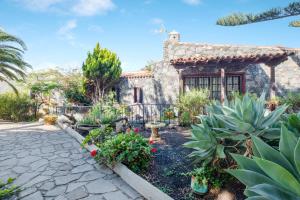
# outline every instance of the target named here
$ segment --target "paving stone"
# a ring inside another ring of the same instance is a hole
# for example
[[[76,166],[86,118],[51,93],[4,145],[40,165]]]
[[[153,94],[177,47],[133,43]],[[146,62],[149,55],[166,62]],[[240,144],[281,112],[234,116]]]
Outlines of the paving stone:
[[[52,175],[57,171],[53,170],[47,170],[43,172],[42,175]]]
[[[74,182],[69,184],[68,183],[67,189],[66,193],[67,191],[67,193],[72,191],[77,188],[78,188],[87,184],[89,182]]]
[[[106,166],[105,165],[96,163],[95,165],[94,163],[94,167],[100,171],[101,171],[101,173],[109,174],[113,174],[113,171],[109,168]]]
[[[23,173],[29,170],[29,168],[27,167],[17,166],[11,169],[13,170],[13,171],[20,174],[21,173]]]
[[[40,191],[38,191],[30,195],[25,197],[26,198],[22,198],[22,200],[43,200],[43,197]]]
[[[52,175],[55,177],[60,176],[64,176],[70,174],[70,172],[68,171],[58,171],[54,174]]]
[[[61,171],[66,170],[70,170],[74,168],[69,164],[67,164],[63,163],[62,165],[58,167],[58,170],[63,170]]]
[[[84,200],[105,200],[103,195],[89,195],[88,197],[81,199]]]
[[[125,194],[133,199],[135,199],[139,197],[140,197],[142,196],[131,187],[123,180],[119,177],[115,177],[117,178],[112,179],[112,183],[117,186],[120,190],[122,190]]]
[[[86,163],[87,162],[82,159],[78,159],[80,160],[73,160],[70,162],[73,166],[77,166],[82,165]]]
[[[70,174],[65,176],[55,177],[55,184],[58,185],[63,185],[71,182],[76,180],[80,178],[82,174],[81,173],[79,174]]]
[[[54,199],[54,200],[69,200],[64,195],[60,195]],[[52,200],[53,200],[53,199]]]
[[[38,188],[41,190],[43,190],[48,191],[52,189],[52,187],[53,189],[55,185],[54,182],[46,182],[40,187]]]
[[[90,171],[88,172],[87,172],[84,174],[82,176],[78,181],[80,182],[81,181],[91,181],[101,178],[105,176],[105,174],[103,174],[98,171]]]
[[[83,198],[88,196],[88,193],[86,192],[84,187],[79,187],[81,188],[77,188],[77,189],[70,192],[66,195],[67,199],[72,200],[82,199]]]
[[[66,186],[58,186],[53,189],[49,191],[44,195],[47,197],[55,197],[65,193],[66,189]]]
[[[40,174],[36,172],[28,173],[30,172],[26,173],[23,174],[15,180],[14,184],[20,186],[26,183],[35,177],[39,175]]]
[[[110,192],[103,195],[106,200],[130,200],[127,196],[120,191],[115,191],[117,192]]]
[[[132,199],[140,198],[140,195],[123,181],[110,169],[104,165],[96,163],[87,151],[83,152],[80,148],[80,144],[74,139],[54,126],[44,126],[33,123],[33,125],[14,124],[10,127],[16,127],[12,132],[3,135],[1,131],[3,124],[0,124],[0,136],[2,136],[0,142],[0,178],[16,177],[15,185],[21,186],[22,190],[18,197],[13,197],[8,200],[37,200],[41,199],[46,200],[71,200],[75,199],[96,200],[107,200],[115,198],[120,198],[115,200],[121,200],[126,197]]]
[[[93,159],[87,159],[86,162],[90,164],[96,164],[96,161]]]
[[[44,159],[40,159],[42,160],[39,160],[35,162],[33,162],[30,166],[32,170],[36,170],[36,169],[40,168],[40,167],[45,165],[48,164],[48,160]]]
[[[96,194],[100,194],[114,191],[118,190],[116,186],[111,183],[111,181],[106,180],[102,179],[98,179],[86,185],[87,190],[89,193]]]
[[[40,157],[34,156],[27,156],[19,160],[19,165],[27,165],[41,159]]]
[[[24,187],[30,187],[38,183],[42,182],[51,178],[50,176],[38,176],[36,177],[28,182],[28,183],[25,184]]]
[[[89,164],[86,164],[78,166],[74,168],[73,168],[71,172],[74,173],[78,173],[90,171],[94,169],[95,168],[91,165]]]
[[[12,166],[16,165],[18,160],[15,158],[10,158],[8,159],[7,159],[3,161],[0,162],[0,166]]]
[[[37,188],[33,187],[29,188],[26,188],[28,189],[22,190],[19,194],[19,198],[21,198],[29,195],[37,191]]]

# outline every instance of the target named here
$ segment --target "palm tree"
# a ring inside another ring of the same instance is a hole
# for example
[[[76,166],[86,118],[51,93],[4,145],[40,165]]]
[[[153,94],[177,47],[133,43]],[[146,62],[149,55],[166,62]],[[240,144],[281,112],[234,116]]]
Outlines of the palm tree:
[[[23,60],[23,55],[25,50],[27,49],[25,43],[20,39],[14,36],[7,33],[0,29],[0,82],[6,82],[18,95],[18,92],[16,88],[13,84],[12,82],[18,81],[22,81],[26,75],[25,71],[26,71],[27,68],[31,68],[31,66]]]

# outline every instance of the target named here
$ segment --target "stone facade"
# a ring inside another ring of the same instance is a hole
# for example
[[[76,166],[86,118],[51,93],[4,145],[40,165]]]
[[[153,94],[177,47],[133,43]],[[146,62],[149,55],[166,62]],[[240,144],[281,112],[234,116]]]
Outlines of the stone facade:
[[[292,49],[280,47],[235,46],[233,45],[215,45],[191,43],[180,42],[180,35],[176,32],[171,32],[167,41],[165,41],[163,48],[163,61],[153,64],[152,69],[152,77],[138,78],[123,76],[119,85],[120,91],[120,100],[122,103],[133,104],[133,88],[136,87],[142,88],[144,97],[143,103],[150,103],[171,104],[175,103],[180,93],[181,81],[183,77],[191,75],[212,74],[220,74],[220,68],[224,68],[226,74],[240,74],[243,78],[243,92],[247,91],[259,94],[264,90],[268,91],[270,80],[270,67],[264,64],[250,64],[236,63],[228,65],[216,66],[202,65],[192,65],[180,67],[171,64],[171,60],[181,58],[190,58],[202,56],[224,56],[236,56],[248,54],[266,55],[270,53],[275,54],[279,54],[286,51],[295,53],[287,58],[287,60],[276,66],[275,70],[276,90],[277,94],[282,95],[289,91],[298,91],[300,88],[300,51],[297,49]]]

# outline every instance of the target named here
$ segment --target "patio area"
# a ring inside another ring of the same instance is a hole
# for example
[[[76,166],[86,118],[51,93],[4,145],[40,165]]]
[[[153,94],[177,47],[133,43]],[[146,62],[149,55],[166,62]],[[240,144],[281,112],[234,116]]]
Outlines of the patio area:
[[[10,177],[16,178],[14,184],[21,187],[21,191],[18,196],[15,196],[10,199],[35,200],[51,199],[60,200],[73,200],[78,199],[91,200],[95,199],[112,200],[127,200],[132,199],[139,200],[143,199],[140,194],[135,191],[108,168],[95,162],[88,152],[82,150],[78,142],[60,129],[55,126],[45,126],[38,123],[20,123],[0,122],[0,179],[5,180]]]

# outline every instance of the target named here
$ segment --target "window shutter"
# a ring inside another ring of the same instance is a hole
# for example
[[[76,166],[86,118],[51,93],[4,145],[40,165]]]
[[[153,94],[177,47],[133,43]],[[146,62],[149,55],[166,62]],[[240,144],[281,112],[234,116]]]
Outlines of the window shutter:
[[[143,92],[142,88],[139,88],[139,103],[143,103]]]
[[[137,103],[137,89],[138,88],[134,87],[134,103]]]

